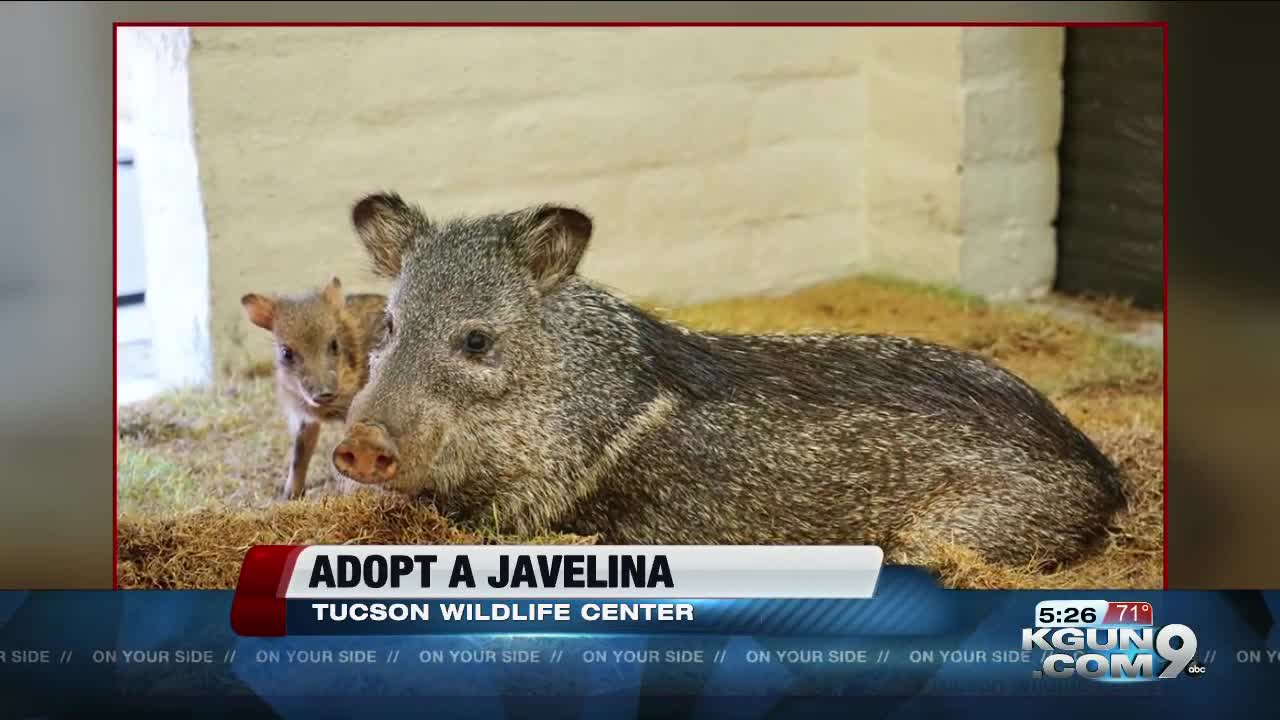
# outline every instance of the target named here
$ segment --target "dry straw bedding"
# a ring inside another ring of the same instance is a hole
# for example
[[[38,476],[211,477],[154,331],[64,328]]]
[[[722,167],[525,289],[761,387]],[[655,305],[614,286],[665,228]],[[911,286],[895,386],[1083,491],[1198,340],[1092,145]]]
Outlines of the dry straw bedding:
[[[324,429],[304,502],[277,501],[289,441],[276,409],[269,380],[256,373],[201,390],[172,393],[122,411],[118,433],[120,523],[118,527],[120,585],[127,588],[233,588],[246,550],[256,544],[590,543],[594,539],[564,536],[502,537],[483,531],[463,532],[439,516],[432,507],[378,491],[355,491],[333,478],[323,459],[336,442],[338,428]],[[1104,551],[1091,560],[1051,575],[988,566],[957,548],[935,547],[930,562],[944,585],[961,588],[1159,588],[1162,583],[1163,518],[1162,463],[1163,398],[1160,354],[1114,340],[1109,334],[1023,307],[992,305],[953,293],[863,277],[781,297],[745,298],[659,312],[696,328],[745,332],[853,331],[908,334],[967,348],[990,356],[1042,389],[1125,470],[1133,502]],[[1136,311],[1121,303],[1072,301],[1088,310],[1109,331],[1128,331],[1140,320],[1160,320],[1158,315]]]

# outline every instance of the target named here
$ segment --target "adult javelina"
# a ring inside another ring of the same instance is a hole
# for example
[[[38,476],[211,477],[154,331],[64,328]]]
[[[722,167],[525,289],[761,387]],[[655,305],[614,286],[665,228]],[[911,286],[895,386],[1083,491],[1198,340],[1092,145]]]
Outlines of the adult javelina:
[[[592,219],[574,208],[544,206],[484,217],[434,221],[393,193],[366,196],[352,208],[353,223],[377,273],[393,280],[382,335],[372,354],[370,382],[354,399],[344,438],[331,455],[337,471],[353,480],[433,496],[443,511],[464,522],[497,520],[504,530],[525,533],[553,530],[601,535],[605,542],[627,544],[880,544],[892,560],[923,557],[937,540],[968,545],[994,563],[1067,562],[1090,551],[1123,501],[1116,469],[1082,433],[1026,383],[974,355],[906,338],[879,336],[750,337],[698,334],[658,319],[583,279],[576,270],[592,235]]]

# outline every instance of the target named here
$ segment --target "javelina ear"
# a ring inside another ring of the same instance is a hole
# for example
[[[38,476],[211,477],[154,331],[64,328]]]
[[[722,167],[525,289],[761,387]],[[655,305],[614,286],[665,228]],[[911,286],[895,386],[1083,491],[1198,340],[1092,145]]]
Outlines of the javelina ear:
[[[241,304],[245,309],[248,317],[253,324],[269,331],[273,329],[276,308],[275,303],[271,298],[251,293],[244,295],[241,299]]]
[[[404,253],[409,249],[415,236],[429,229],[431,224],[420,210],[407,204],[397,193],[380,193],[365,196],[352,207],[352,222],[371,260],[375,274],[387,278],[394,278],[399,274]]]
[[[544,292],[552,290],[566,278],[575,273],[588,246],[593,232],[593,222],[589,216],[575,208],[553,205],[543,205],[523,211],[517,215],[518,240],[526,261],[539,288]]]
[[[323,291],[323,296],[326,302],[336,307],[341,307],[345,300],[341,282],[339,277],[335,275],[330,278],[329,282],[325,287]]]

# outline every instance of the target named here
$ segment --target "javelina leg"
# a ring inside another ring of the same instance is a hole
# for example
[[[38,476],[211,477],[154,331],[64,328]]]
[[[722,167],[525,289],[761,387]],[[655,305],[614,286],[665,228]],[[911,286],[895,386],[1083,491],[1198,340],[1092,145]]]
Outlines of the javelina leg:
[[[301,499],[305,493],[305,481],[310,461],[318,441],[320,427],[317,422],[295,421],[294,437],[289,471],[284,490],[284,499]]]
[[[905,526],[895,539],[894,548],[886,553],[891,563],[932,566],[955,558],[949,550],[958,549],[987,563],[1033,572],[1050,571],[1071,565],[1098,550],[1106,538],[1108,508],[1105,499],[1085,490],[1045,498],[1043,485],[1037,488],[1031,480],[1010,481],[1007,493],[994,492],[986,497],[961,496],[939,498]]]

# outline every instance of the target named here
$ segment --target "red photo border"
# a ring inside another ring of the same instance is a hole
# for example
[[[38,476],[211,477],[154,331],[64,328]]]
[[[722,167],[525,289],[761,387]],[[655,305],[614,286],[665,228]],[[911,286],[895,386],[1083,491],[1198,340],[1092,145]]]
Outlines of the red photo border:
[[[1162,221],[1162,242],[1164,258],[1164,304],[1161,308],[1164,342],[1162,353],[1162,433],[1161,450],[1162,504],[1164,508],[1164,538],[1161,545],[1164,550],[1164,589],[1169,589],[1169,22],[1154,22],[822,22],[459,22],[364,22],[353,20],[349,22],[206,22],[184,23],[147,22],[111,22],[111,163],[115,164],[115,155],[119,148],[119,138],[116,120],[119,99],[118,70],[118,28],[126,27],[424,27],[804,27],[1159,27],[1164,35],[1164,155],[1162,174],[1164,217]],[[113,428],[111,471],[111,588],[119,590],[119,414],[118,379],[111,389]],[[118,182],[111,178],[111,272],[118,273]],[[117,379],[119,374],[116,318],[114,314],[111,318],[111,372]],[[120,292],[113,273],[111,292]]]

